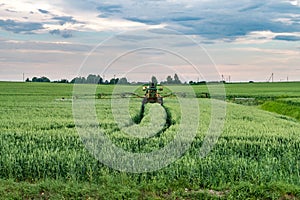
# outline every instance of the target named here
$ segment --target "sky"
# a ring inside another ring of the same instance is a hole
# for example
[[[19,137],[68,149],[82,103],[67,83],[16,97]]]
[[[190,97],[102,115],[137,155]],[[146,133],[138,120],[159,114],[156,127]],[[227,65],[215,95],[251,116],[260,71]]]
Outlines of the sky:
[[[274,73],[274,81],[300,81],[300,0],[250,0],[230,1],[208,0],[146,0],[99,1],[93,0],[57,0],[53,1],[47,0],[34,1],[30,0],[0,0],[0,81],[23,81],[23,75],[27,78],[46,76],[52,80],[71,79],[77,76],[84,76],[90,73],[99,74],[107,79],[126,76],[131,81],[148,81],[153,74],[160,80],[164,80],[166,76],[177,73],[182,80],[212,80],[241,81],[266,81]]]

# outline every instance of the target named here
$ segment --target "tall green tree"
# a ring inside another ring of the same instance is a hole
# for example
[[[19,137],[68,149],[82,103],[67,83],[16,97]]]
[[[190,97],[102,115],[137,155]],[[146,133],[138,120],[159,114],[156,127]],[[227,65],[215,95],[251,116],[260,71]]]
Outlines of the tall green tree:
[[[158,82],[156,77],[154,76],[152,76],[151,81],[152,83],[157,84]]]
[[[181,82],[177,74],[175,72],[174,79],[174,83],[177,84],[181,84]]]
[[[173,82],[173,80],[171,76],[167,76],[166,80],[168,81],[165,83],[169,84],[172,84]]]
[[[32,78],[32,82],[50,82],[50,79],[44,76],[39,78],[35,77]]]
[[[86,83],[95,84],[99,83],[98,82],[98,79],[96,75],[90,74],[89,74],[86,80]]]
[[[120,84],[128,84],[128,81],[126,77],[121,78],[118,82]]]
[[[110,84],[117,84],[119,82],[119,78],[112,78],[109,83]]]

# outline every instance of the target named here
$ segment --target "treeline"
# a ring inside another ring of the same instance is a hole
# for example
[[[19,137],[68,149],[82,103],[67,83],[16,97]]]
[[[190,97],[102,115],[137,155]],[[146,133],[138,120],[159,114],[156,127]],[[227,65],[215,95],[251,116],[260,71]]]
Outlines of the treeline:
[[[86,77],[76,77],[74,78],[70,81],[66,79],[56,80],[57,81],[52,81],[48,78],[44,76],[40,77],[34,77],[30,80],[28,77],[25,82],[44,82],[63,83],[68,83],[75,84],[73,83],[80,84],[125,84],[141,84],[139,83],[133,82],[129,82],[126,77],[118,78],[114,77],[109,80],[104,80],[104,78],[99,75],[97,75],[91,74]],[[207,83],[205,81],[197,82],[190,81],[188,82],[182,83],[177,74],[175,73],[173,77],[169,75],[169,76],[166,77],[166,80],[160,82],[160,84],[166,84],[164,85],[173,84],[187,84],[194,85],[203,84]],[[158,84],[159,83],[156,77],[152,76],[150,81],[156,84]]]
[[[33,77],[31,81],[29,78],[28,79],[27,77],[26,82],[51,82],[49,78],[42,76],[44,77],[39,77],[39,78],[37,77]]]
[[[177,74],[174,74],[174,78],[173,78],[169,75],[168,77],[167,75],[166,81],[162,81],[161,84],[181,84],[181,82]]]
[[[52,81],[48,78],[44,76],[40,77],[34,77],[30,80],[28,77],[26,80],[26,82],[44,82],[63,83],[67,83],[86,84],[131,84],[129,83],[126,77],[120,78],[113,78],[109,80],[105,80],[100,76],[91,74],[86,77],[78,77],[74,78],[70,81],[66,79],[56,80],[58,81]]]
[[[104,80],[101,76],[97,75],[95,75],[91,74],[87,76],[89,77],[77,77],[71,80],[70,83],[87,84],[130,84],[127,79],[128,78],[122,77],[124,78],[113,78],[109,80]]]

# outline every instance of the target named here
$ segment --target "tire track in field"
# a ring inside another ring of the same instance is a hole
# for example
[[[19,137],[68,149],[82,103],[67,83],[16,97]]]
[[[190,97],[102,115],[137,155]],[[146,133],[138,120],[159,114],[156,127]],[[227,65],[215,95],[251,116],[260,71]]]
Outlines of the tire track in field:
[[[161,130],[155,135],[159,137],[162,134],[172,125],[174,125],[176,123],[175,120],[172,119],[172,115],[170,109],[164,105],[161,106],[164,108],[164,109],[166,113],[166,122],[162,130]],[[133,118],[134,123],[139,124],[140,124],[145,115],[145,106],[141,106],[140,112],[136,115]]]

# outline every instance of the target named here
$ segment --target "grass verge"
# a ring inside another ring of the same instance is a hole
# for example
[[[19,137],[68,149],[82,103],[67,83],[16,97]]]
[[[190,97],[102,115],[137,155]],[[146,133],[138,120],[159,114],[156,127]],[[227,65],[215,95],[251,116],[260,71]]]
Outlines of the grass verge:
[[[144,183],[137,185],[133,182],[127,180],[125,184],[120,182],[104,180],[102,184],[83,183],[73,182],[65,182],[54,180],[50,180],[40,181],[36,183],[22,182],[15,182],[12,180],[4,180],[0,179],[0,199],[283,199],[300,199],[300,187],[283,183],[270,183],[266,185],[257,185],[247,182],[243,182],[225,189],[209,189],[197,188],[194,186],[191,188],[185,188],[176,186],[176,184],[168,185],[153,183]]]
[[[261,107],[262,109],[268,111],[291,117],[296,119],[299,120],[300,120],[300,106],[295,104],[296,105],[291,104],[287,102],[279,101],[268,101],[261,105]]]

